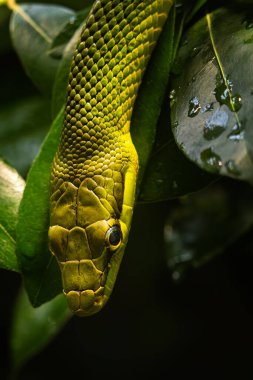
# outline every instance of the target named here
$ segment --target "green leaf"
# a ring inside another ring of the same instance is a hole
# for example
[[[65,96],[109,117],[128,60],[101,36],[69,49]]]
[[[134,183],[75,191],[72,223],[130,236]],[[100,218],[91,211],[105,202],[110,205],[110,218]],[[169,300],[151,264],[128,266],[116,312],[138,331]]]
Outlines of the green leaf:
[[[50,102],[42,98],[37,96],[36,97],[23,99],[16,101],[12,104],[0,108],[0,153],[8,162],[14,166],[23,177],[25,177],[30,166],[35,157],[44,138],[49,129],[51,123],[50,110]]]
[[[25,184],[24,180],[22,179],[14,169],[1,160],[0,161],[0,267],[8,270],[19,271],[17,259],[15,252],[16,246],[16,228],[18,209],[20,201],[22,197],[23,191]]]
[[[11,370],[13,375],[17,373],[22,366],[33,356],[41,351],[57,334],[67,322],[71,315],[67,307],[65,298],[62,294],[41,306],[35,309],[31,305],[23,288],[16,301],[11,328],[10,347],[12,362]]]
[[[27,74],[38,88],[44,93],[50,95],[56,72],[59,64],[59,60],[50,56],[49,52],[52,42],[55,37],[75,13],[75,12],[68,8],[60,6],[50,5],[27,4],[16,7],[11,19],[10,28],[13,44],[25,69]]]
[[[175,76],[173,82],[173,87],[175,94],[171,110],[171,115],[174,135],[180,148],[190,159],[209,172],[216,173],[252,182],[253,180],[252,148],[253,144],[252,119],[252,85],[249,79],[252,75],[251,59],[253,51],[253,29],[247,27],[245,20],[245,14],[235,13],[220,9],[212,14],[208,14],[191,28],[186,34],[184,39],[185,43],[180,49],[177,63],[174,68]]]
[[[27,182],[23,198],[20,205],[19,214],[19,219],[17,227],[17,252],[24,281],[25,287],[32,305],[37,306],[57,295],[61,290],[61,285],[60,274],[57,263],[49,251],[48,245],[49,207],[49,187],[51,168],[51,164],[59,142],[61,128],[63,120],[63,111],[61,111],[54,122],[28,175]]]
[[[172,273],[172,277],[177,280],[191,268],[197,268],[224,251],[230,245],[249,230],[253,224],[253,209],[252,188],[246,184],[227,180],[226,182],[216,184],[203,191],[181,199],[181,204],[172,210],[168,216],[164,231],[165,245],[165,250],[168,267]]]

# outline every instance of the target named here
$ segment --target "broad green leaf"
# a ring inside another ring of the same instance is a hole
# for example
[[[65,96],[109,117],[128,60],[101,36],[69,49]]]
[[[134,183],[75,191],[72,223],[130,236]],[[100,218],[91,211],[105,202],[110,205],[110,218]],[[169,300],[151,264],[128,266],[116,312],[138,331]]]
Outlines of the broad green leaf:
[[[252,122],[252,86],[249,78],[253,76],[251,61],[253,50],[253,29],[246,26],[245,15],[224,10],[219,10],[211,14],[208,14],[191,28],[184,37],[184,44],[180,47],[177,63],[174,68],[173,93],[171,112],[173,130],[177,143],[186,156],[207,171],[253,182],[252,145],[253,141]]]
[[[252,189],[248,184],[228,180],[214,185],[203,191],[181,199],[181,204],[172,210],[169,215],[164,230],[165,246],[165,250],[168,266],[172,273],[172,277],[176,280],[179,280],[181,276],[191,268],[196,268],[210,260],[234,242],[251,228],[253,224],[253,206]]]
[[[35,309],[32,307],[24,290],[22,289],[16,301],[14,308],[13,318],[11,328],[10,347],[12,362],[11,370],[13,375],[17,373],[22,366],[33,356],[41,351],[55,336],[64,326],[71,316],[71,314],[68,309],[64,295],[60,295],[50,301]]]
[[[38,152],[40,146],[47,132],[48,132],[51,121],[50,112],[50,103],[42,98],[37,96],[36,97],[23,99],[16,101],[10,105],[0,107],[0,154],[14,166],[23,177],[27,174],[33,160]]]
[[[19,203],[22,197],[25,184],[24,180],[19,175],[14,168],[11,167],[1,160],[0,161],[0,267],[8,270],[19,271],[17,259],[15,252],[16,246],[16,227]]]
[[[49,207],[49,185],[51,168],[51,164],[58,145],[63,118],[63,111],[61,111],[55,120],[36,159],[28,174],[26,187],[19,211],[19,219],[17,227],[17,253],[24,282],[25,287],[32,305],[37,306],[57,295],[61,290],[61,286],[60,275],[57,263],[49,251],[48,245]]]
[[[52,87],[56,72],[59,64],[59,60],[50,56],[49,52],[52,42],[55,37],[75,13],[75,12],[68,8],[60,6],[49,5],[25,4],[16,6],[11,19],[10,28],[12,40],[15,48],[24,67],[27,74],[41,91],[46,94],[51,94]]]

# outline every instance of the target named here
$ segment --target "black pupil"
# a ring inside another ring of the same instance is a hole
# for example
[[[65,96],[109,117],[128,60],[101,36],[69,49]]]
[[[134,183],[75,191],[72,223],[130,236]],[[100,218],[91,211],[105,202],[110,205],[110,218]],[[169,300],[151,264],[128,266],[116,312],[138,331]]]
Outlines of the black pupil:
[[[111,232],[109,238],[109,242],[110,244],[115,246],[119,244],[121,239],[121,235],[120,228],[118,226],[114,226],[111,228]]]

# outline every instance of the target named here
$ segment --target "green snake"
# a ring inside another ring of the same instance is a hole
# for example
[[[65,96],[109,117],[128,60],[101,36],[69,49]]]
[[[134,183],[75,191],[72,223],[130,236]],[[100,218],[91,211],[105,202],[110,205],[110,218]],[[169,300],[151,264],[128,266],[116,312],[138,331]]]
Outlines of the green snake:
[[[61,269],[63,288],[70,309],[78,316],[90,315],[99,311],[107,301],[112,291],[124,252],[128,238],[134,206],[136,182],[138,171],[138,156],[130,136],[130,123],[133,107],[144,72],[154,47],[172,6],[173,0],[96,0],[89,14],[74,53],[69,76],[65,114],[59,146],[52,165],[50,211],[49,246]]]

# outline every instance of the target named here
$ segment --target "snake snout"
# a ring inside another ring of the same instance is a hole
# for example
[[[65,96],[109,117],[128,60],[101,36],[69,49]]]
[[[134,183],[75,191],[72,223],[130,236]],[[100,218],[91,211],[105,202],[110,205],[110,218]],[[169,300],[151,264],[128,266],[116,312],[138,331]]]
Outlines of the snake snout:
[[[100,287],[97,291],[90,290],[78,291],[74,291],[64,292],[70,309],[72,310],[75,315],[82,317],[91,315],[97,313],[103,306],[105,302],[105,299],[103,295],[104,291],[104,287]]]
[[[103,280],[103,272],[96,268],[92,260],[86,260],[76,261],[78,260],[62,262],[62,275],[64,291],[67,298],[67,301],[70,308],[76,315],[83,316],[93,314],[100,310],[103,304],[104,287],[102,286]]]

